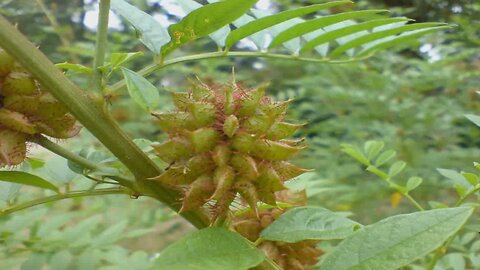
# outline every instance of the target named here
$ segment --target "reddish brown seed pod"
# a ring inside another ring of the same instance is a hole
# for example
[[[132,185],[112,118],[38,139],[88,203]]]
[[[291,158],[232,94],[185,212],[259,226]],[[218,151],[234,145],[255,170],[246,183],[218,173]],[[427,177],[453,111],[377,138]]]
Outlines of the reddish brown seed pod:
[[[306,171],[286,162],[287,168],[280,168],[286,160],[296,154],[303,147],[286,140],[303,125],[291,124],[284,120],[289,101],[276,103],[272,98],[265,96],[266,86],[244,90],[235,83],[211,86],[201,83],[193,83],[190,91],[183,93],[176,92],[170,93],[176,109],[171,112],[153,113],[154,119],[162,131],[168,134],[168,140],[153,146],[160,158],[170,164],[169,170],[154,179],[164,184],[173,185],[185,190],[182,211],[197,210],[207,203],[214,213],[212,218],[224,217],[236,195],[241,201],[239,205],[247,205],[255,210],[260,202],[276,205],[275,192],[285,189],[284,182]],[[206,186],[206,180],[198,181],[199,176],[210,179],[208,186],[213,185],[212,190],[208,189],[209,198],[197,192],[201,186]],[[198,157],[209,161],[208,165],[196,166],[187,163]]]
[[[0,167],[16,165],[20,163],[25,159],[26,151],[26,142],[29,138],[38,134],[43,134],[52,137],[64,139],[75,136],[80,130],[74,117],[67,113],[67,109],[50,94],[41,89],[40,84],[18,63],[3,50],[0,48]]]

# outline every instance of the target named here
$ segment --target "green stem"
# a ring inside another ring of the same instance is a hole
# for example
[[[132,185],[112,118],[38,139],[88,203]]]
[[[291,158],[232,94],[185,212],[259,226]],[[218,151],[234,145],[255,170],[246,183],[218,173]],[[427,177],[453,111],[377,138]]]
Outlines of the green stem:
[[[104,65],[105,59],[105,54],[108,43],[107,39],[108,33],[108,25],[110,6],[110,0],[100,0],[99,6],[98,27],[97,26],[96,43],[94,65],[94,69],[93,80],[94,88],[99,92],[103,90],[103,73],[100,68],[100,67]]]
[[[106,195],[117,194],[124,194],[128,195],[132,192],[127,189],[121,188],[122,189],[116,188],[105,188],[105,189],[74,191],[62,194],[59,194],[41,198],[26,202],[4,209],[0,209],[0,217],[2,217],[12,213],[46,203],[72,198],[94,196]]]
[[[167,60],[162,63],[155,63],[148,66],[144,68],[137,72],[139,74],[143,76],[147,76],[158,70],[165,68],[169,66],[181,63],[202,60],[206,59],[221,58],[233,58],[237,57],[252,58],[261,58],[276,59],[296,61],[304,62],[319,63],[325,63],[336,64],[347,63],[361,60],[370,57],[370,55],[362,58],[357,59],[343,60],[332,60],[327,58],[319,59],[302,57],[291,55],[267,53],[268,52],[227,52],[221,51],[219,52],[213,52],[180,57],[172,59]],[[113,92],[119,90],[125,86],[125,81],[123,80],[116,83],[109,88]]]
[[[412,196],[407,193],[405,193],[401,191],[399,191],[402,195],[406,197],[417,209],[421,211],[425,211],[425,210]]]
[[[83,167],[90,170],[102,171],[104,169],[103,167],[70,151],[51,141],[45,137],[41,135],[36,136],[31,138],[30,141],[35,143],[54,153]],[[134,180],[121,176],[114,175],[110,176],[106,176],[112,179],[118,182],[118,183],[131,189],[134,189]]]
[[[163,172],[141,149],[136,146],[128,135],[120,129],[118,125],[105,114],[102,107],[97,105],[87,94],[74,84],[33,44],[26,39],[16,28],[0,15],[0,46],[28,70],[42,85],[48,91],[67,108],[76,118],[81,123],[121,161],[134,175],[136,179],[134,190],[142,193],[153,194],[156,199],[164,203],[177,212],[181,205],[180,201],[181,193],[149,179],[157,176]],[[195,226],[201,228],[209,225],[208,217],[200,211],[193,211],[182,214],[185,218]]]
[[[477,186],[473,189],[468,192],[461,198],[456,202],[455,207],[457,207],[464,203],[467,198],[479,191],[480,191],[480,185]]]

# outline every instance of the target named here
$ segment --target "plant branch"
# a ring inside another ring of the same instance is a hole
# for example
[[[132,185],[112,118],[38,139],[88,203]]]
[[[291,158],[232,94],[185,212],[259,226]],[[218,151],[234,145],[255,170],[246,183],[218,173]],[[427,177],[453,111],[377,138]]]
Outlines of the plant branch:
[[[51,141],[42,135],[38,135],[31,138],[30,141],[35,143],[54,153],[83,167],[90,170],[101,171],[106,169],[93,162],[76,154]],[[134,180],[122,176],[112,175],[108,175],[107,177],[112,179],[116,181],[122,185],[132,189],[134,189]]]
[[[0,217],[2,217],[12,213],[46,203],[57,201],[65,199],[81,197],[96,196],[116,194],[123,194],[130,195],[131,191],[127,189],[123,188],[106,188],[104,189],[90,190],[74,191],[66,193],[54,195],[37,199],[19,204],[5,209],[0,209]]]
[[[48,91],[67,108],[76,118],[81,123],[101,142],[132,172],[136,179],[134,191],[149,194],[178,212],[181,205],[180,201],[181,193],[149,179],[157,176],[163,172],[141,149],[136,146],[128,135],[113,121],[103,112],[103,108],[93,101],[87,94],[74,84],[33,44],[26,39],[16,28],[0,15],[0,46],[28,70],[42,85]],[[208,217],[200,211],[192,211],[181,214],[195,226],[201,228],[208,226],[209,222]]]
[[[99,0],[99,9],[98,24],[96,38],[96,45],[95,52],[94,67],[93,80],[94,88],[99,92],[103,90],[103,73],[100,68],[100,67],[104,65],[105,59],[105,54],[108,43],[107,39],[108,33],[108,25],[110,6],[110,0]]]
[[[199,54],[188,56],[179,57],[167,60],[162,63],[155,63],[148,66],[144,68],[137,72],[139,74],[143,76],[148,76],[154,72],[167,67],[173,65],[181,63],[189,62],[201,60],[219,58],[233,58],[237,57],[252,58],[259,58],[278,59],[295,61],[317,63],[322,63],[337,64],[353,62],[361,60],[370,57],[370,55],[360,58],[356,59],[344,60],[332,60],[328,58],[319,59],[302,57],[297,56],[293,55],[277,54],[265,52],[227,52],[222,51],[218,52],[214,52]],[[114,92],[124,87],[125,85],[125,81],[121,80],[110,87],[110,91]]]

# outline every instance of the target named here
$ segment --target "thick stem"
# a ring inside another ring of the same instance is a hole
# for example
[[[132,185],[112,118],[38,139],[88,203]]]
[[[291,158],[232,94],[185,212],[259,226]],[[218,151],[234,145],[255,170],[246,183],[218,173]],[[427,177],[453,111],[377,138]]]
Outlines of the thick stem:
[[[4,209],[0,209],[0,217],[22,210],[39,205],[60,200],[72,198],[92,196],[108,195],[115,194],[123,194],[130,195],[130,191],[126,189],[120,188],[122,189],[116,188],[107,188],[103,189],[92,190],[80,191],[74,191],[62,194],[59,194],[51,196],[45,197],[30,201],[18,204],[9,208]]]
[[[93,83],[96,90],[100,92],[103,88],[103,73],[99,68],[104,65],[106,49],[108,44],[107,40],[108,32],[108,25],[110,6],[110,0],[100,0],[99,6],[98,27],[97,26],[96,43],[94,65]]]
[[[137,72],[139,74],[143,76],[147,76],[158,70],[165,68],[169,66],[177,64],[186,62],[190,62],[207,59],[220,58],[233,58],[237,57],[250,58],[260,58],[277,59],[294,61],[318,63],[322,63],[337,64],[353,62],[361,60],[370,57],[370,55],[358,59],[342,60],[332,60],[327,58],[319,59],[302,57],[291,55],[267,53],[265,52],[227,52],[221,51],[219,52],[215,52],[199,54],[188,56],[180,57],[164,61],[163,63],[158,63],[152,64],[144,68]],[[123,80],[116,83],[109,88],[113,92],[122,88],[125,86],[125,81]]]
[[[103,109],[90,99],[87,94],[70,81],[55,65],[30,42],[12,25],[2,16],[0,16],[0,46],[25,67],[42,85],[48,91],[65,106],[76,118],[80,122],[100,141],[134,174],[137,180],[135,190],[142,193],[154,194],[155,198],[167,205],[175,211],[179,211],[181,194],[154,181],[148,179],[159,175],[163,171],[136,146],[126,133],[121,130],[117,124],[104,114]],[[181,214],[195,226],[201,228],[209,225],[208,217],[199,211]]]

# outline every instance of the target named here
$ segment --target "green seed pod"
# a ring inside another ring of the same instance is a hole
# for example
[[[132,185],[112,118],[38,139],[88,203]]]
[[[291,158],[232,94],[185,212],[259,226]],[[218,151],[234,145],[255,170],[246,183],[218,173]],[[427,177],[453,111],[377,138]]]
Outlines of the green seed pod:
[[[25,142],[27,139],[27,134],[18,132],[11,130],[5,128],[0,126],[0,167],[9,166],[14,166],[19,164],[24,161],[26,153],[26,146]]]
[[[215,129],[211,128],[202,128],[196,130],[192,132],[190,136],[190,140],[196,152],[199,153],[204,152],[210,150],[215,147],[219,139],[219,135],[217,131]]]
[[[284,143],[275,141],[267,140],[257,140],[254,147],[252,152],[255,157],[267,160],[273,160],[278,161],[287,159],[296,153],[304,147],[294,147]]]
[[[304,169],[285,161],[280,161],[278,162],[273,162],[272,165],[273,169],[275,169],[281,180],[282,181],[286,181],[298,176],[306,172],[309,172],[313,170]]]
[[[266,138],[270,140],[279,140],[284,139],[290,136],[301,127],[304,125],[298,124],[294,124],[283,122],[277,122],[272,125],[266,134]]]
[[[301,126],[282,122],[289,102],[273,102],[271,98],[265,96],[265,86],[247,90],[242,89],[234,83],[224,85],[217,85],[210,87],[204,84],[196,84],[188,93],[171,93],[176,108],[173,112],[154,114],[156,121],[169,138],[164,144],[154,145],[160,158],[170,164],[168,169],[155,179],[161,183],[188,190],[185,195],[183,211],[198,209],[208,202],[213,224],[221,224],[229,217],[230,205],[238,195],[255,211],[259,202],[276,205],[277,195],[285,189],[283,183],[289,175],[297,175],[306,170],[290,166],[277,170],[275,166],[281,166],[285,160],[303,148],[300,143],[304,140],[288,140],[287,138]],[[189,140],[187,144],[176,144],[172,142]]]
[[[225,166],[229,163],[231,154],[231,150],[230,150],[229,146],[225,145],[218,145],[213,149],[212,153],[212,157],[217,166],[221,167]]]
[[[207,202],[215,190],[215,186],[212,180],[209,176],[201,176],[194,181],[190,186],[189,190],[187,192],[183,201],[182,207],[180,210],[181,213],[186,212],[197,209]]]
[[[193,130],[198,126],[194,122],[194,120],[191,114],[184,112],[179,112],[175,113],[151,113],[156,119],[156,124],[165,132],[176,132],[184,130]]]
[[[216,113],[214,105],[209,103],[199,102],[191,102],[193,103],[188,103],[188,108],[192,115],[196,124],[199,126],[206,126],[212,124],[215,120]]]
[[[263,86],[252,90],[248,92],[246,97],[242,99],[239,100],[240,104],[238,114],[241,116],[250,116],[254,115],[258,108],[260,103],[261,98],[264,96],[266,88]]]
[[[212,199],[219,200],[227,193],[231,191],[234,181],[235,177],[235,173],[232,167],[228,166],[222,166],[224,167],[219,167],[216,169],[214,173],[213,180],[216,186],[216,189],[214,193],[211,198]]]
[[[171,92],[172,99],[175,105],[178,109],[182,111],[186,111],[187,110],[187,106],[190,101],[190,94],[188,93]]]
[[[240,181],[236,181],[234,186],[236,191],[240,194],[242,198],[258,216],[257,202],[259,201],[256,189],[253,183],[249,181],[243,180],[238,180]]]
[[[18,112],[12,111],[9,110],[4,108],[0,108],[0,125],[8,128],[12,130],[32,135],[38,132],[34,124],[32,124],[26,116]]]
[[[223,126],[223,132],[228,136],[226,137],[232,138],[235,134],[239,127],[239,122],[236,116],[235,115],[231,115],[226,118],[224,123]]]
[[[27,96],[17,95],[14,95],[10,96],[5,96],[3,100],[3,107],[9,110],[14,111],[30,116],[35,115],[38,110],[38,101],[39,97],[37,96]]]
[[[11,72],[4,79],[2,88],[0,88],[0,94],[5,96],[14,95],[34,95],[39,93],[39,91],[34,80],[29,74],[22,72]]]
[[[188,158],[192,156],[192,152],[190,143],[186,139],[175,138],[165,142],[161,144],[156,144],[152,145],[156,152],[159,157],[164,161],[168,163]]]
[[[259,134],[264,134],[269,129],[272,124],[274,119],[270,118],[268,115],[259,113],[247,119],[242,125],[248,133]]]
[[[13,58],[2,49],[0,47],[0,77],[4,77],[5,76],[13,70],[15,61]]]
[[[233,149],[243,153],[250,153],[255,147],[256,136],[254,134],[250,134],[245,132],[237,132],[233,138],[232,141],[232,145]]]
[[[231,164],[233,168],[234,168],[238,175],[248,180],[255,180],[259,175],[259,174],[256,163],[254,159],[248,155],[238,153],[240,154],[234,154],[231,159]]]
[[[76,125],[76,120],[73,116],[69,114],[65,114],[64,116],[52,119],[44,120],[38,121],[40,122],[35,122],[35,125],[40,132],[48,136],[61,139],[65,139],[70,138],[76,136],[82,128]]]
[[[39,98],[37,111],[36,115],[38,118],[45,119],[51,119],[58,118],[63,116],[68,112],[66,108],[57,100],[50,94],[49,93],[45,93]]]

